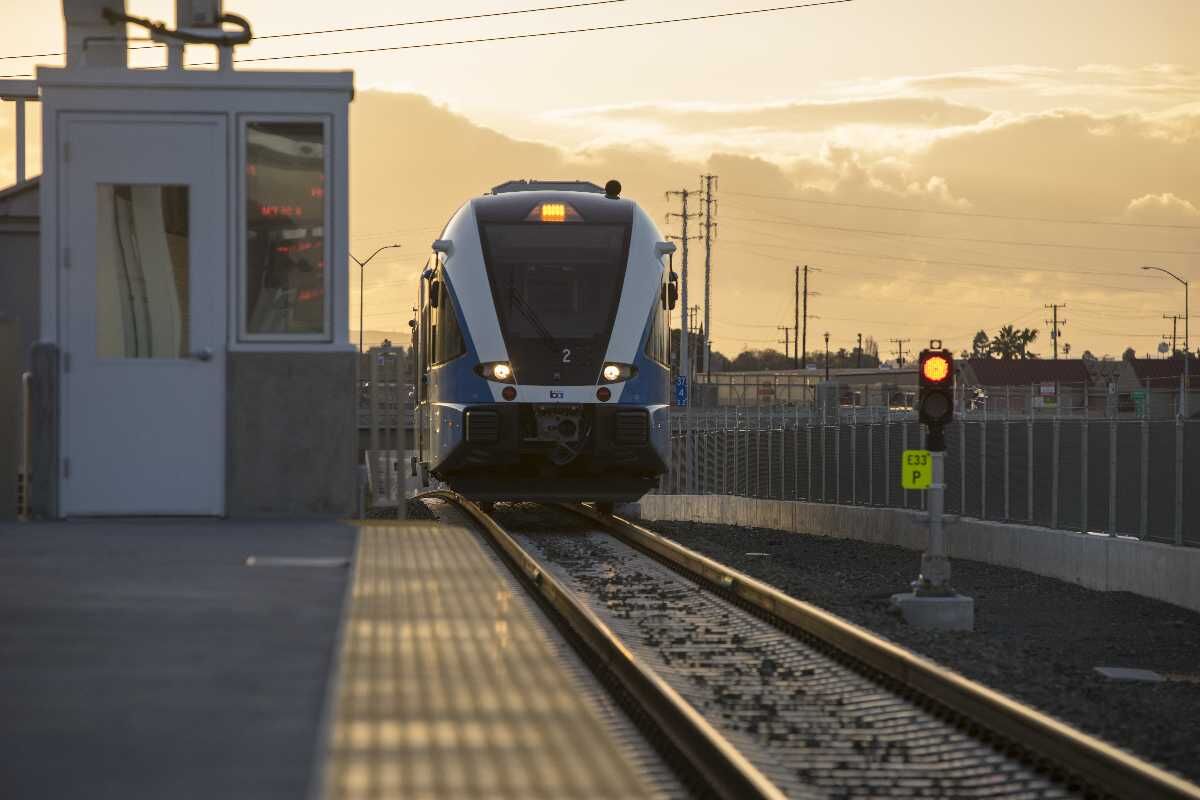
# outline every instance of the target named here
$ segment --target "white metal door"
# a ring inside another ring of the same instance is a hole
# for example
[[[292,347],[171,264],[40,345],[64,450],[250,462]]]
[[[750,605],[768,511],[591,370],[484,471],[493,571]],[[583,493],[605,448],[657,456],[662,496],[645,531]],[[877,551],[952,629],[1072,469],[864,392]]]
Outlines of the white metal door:
[[[227,211],[225,125],[222,117],[187,117],[178,121],[74,117],[63,124],[65,151],[61,235],[66,249],[62,256],[63,438],[62,513],[220,515],[224,510]]]

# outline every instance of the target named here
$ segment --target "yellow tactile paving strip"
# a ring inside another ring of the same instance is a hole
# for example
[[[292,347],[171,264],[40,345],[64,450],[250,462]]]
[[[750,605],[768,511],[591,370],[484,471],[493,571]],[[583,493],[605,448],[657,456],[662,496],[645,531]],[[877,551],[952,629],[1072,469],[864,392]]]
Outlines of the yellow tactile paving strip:
[[[566,670],[534,608],[475,533],[456,524],[411,524],[361,527],[351,598],[341,648],[324,791],[326,799],[344,799],[645,797],[653,793],[580,691],[579,681]]]

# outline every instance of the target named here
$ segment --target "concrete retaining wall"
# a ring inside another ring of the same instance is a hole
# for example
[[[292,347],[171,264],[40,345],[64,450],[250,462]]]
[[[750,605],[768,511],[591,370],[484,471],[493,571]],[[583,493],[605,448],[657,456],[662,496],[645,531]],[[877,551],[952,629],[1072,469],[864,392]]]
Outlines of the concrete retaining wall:
[[[955,521],[948,517],[946,526],[949,557],[1011,567],[1074,583],[1099,591],[1126,591],[1200,611],[1200,548],[1189,548],[1113,537],[1088,535],[1052,529],[963,518]],[[648,495],[639,502],[642,519],[705,522],[832,536],[894,545],[918,551],[924,549],[928,537],[924,513],[893,509],[760,499],[723,495]]]
[[[350,352],[230,352],[228,359],[228,424],[227,513],[231,516],[350,516],[356,504],[356,399],[351,387],[355,386],[356,353]]]

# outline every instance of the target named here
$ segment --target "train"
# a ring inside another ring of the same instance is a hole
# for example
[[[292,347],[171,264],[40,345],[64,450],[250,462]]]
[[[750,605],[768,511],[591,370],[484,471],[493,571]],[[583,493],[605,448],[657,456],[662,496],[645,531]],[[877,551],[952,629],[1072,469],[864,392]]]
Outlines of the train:
[[[415,470],[424,487],[436,480],[468,498],[485,503],[501,500],[556,502],[593,501],[603,508],[642,497],[668,468],[670,384],[669,314],[678,300],[678,279],[670,264],[675,249],[637,202],[621,197],[621,183],[516,180],[467,201],[450,217],[421,273],[413,328],[415,372]]]

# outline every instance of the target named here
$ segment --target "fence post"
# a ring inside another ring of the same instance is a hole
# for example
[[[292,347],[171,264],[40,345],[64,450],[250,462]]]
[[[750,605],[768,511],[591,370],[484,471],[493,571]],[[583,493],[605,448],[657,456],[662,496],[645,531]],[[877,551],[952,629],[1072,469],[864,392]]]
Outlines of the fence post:
[[[966,426],[965,420],[959,419],[960,433],[959,437],[960,473],[960,515],[966,516],[967,512],[967,484],[966,477],[967,447]]]
[[[1149,478],[1148,474],[1149,460],[1149,421],[1143,418],[1140,422],[1141,435],[1140,440],[1141,449],[1140,468],[1140,501],[1139,524],[1139,537],[1144,540],[1148,534],[1148,496]]]
[[[800,421],[799,402],[794,405],[793,446],[793,491],[792,500],[800,500],[799,485],[799,451]]]
[[[857,460],[857,446],[858,424],[851,424],[851,497],[852,505],[857,505],[857,471],[858,467]]]
[[[1088,530],[1088,513],[1089,487],[1088,483],[1089,471],[1088,467],[1090,428],[1090,420],[1085,417],[1081,422],[1081,460],[1080,525],[1082,533],[1086,534]]]
[[[1002,426],[1004,440],[1003,455],[1003,469],[1004,473],[1003,488],[1003,518],[1006,522],[1011,520],[1010,498],[1011,494],[1011,479],[1010,470],[1011,466],[1010,453],[1011,418],[1006,417]]]
[[[745,417],[746,424],[745,449],[743,456],[743,461],[745,465],[745,496],[749,497],[752,496],[750,485],[750,477],[751,473],[750,460],[750,447],[751,435],[749,414],[747,410]]]
[[[987,519],[987,452],[988,430],[988,421],[985,419],[981,429],[980,443],[981,447],[980,452],[980,519]]]
[[[1118,433],[1117,422],[1115,418],[1109,422],[1109,479],[1108,532],[1110,536],[1116,536],[1117,530],[1117,451]]]
[[[807,420],[806,429],[806,444],[807,458],[806,481],[807,485],[806,490],[806,501],[813,502],[813,485],[812,462],[812,421],[811,417]]]
[[[874,473],[873,469],[874,457],[874,425],[871,423],[867,423],[867,448],[868,494],[867,505],[873,505],[875,496],[874,493]]]
[[[1034,451],[1034,433],[1032,403],[1030,401],[1029,414],[1026,420],[1027,448],[1027,479],[1026,483],[1027,493],[1027,520],[1032,523],[1034,519],[1034,481],[1036,477]]]
[[[1060,462],[1060,435],[1061,421],[1056,417],[1052,424],[1052,467],[1051,490],[1052,494],[1051,501],[1051,527],[1059,528],[1059,496]]]
[[[768,483],[766,495],[768,499],[772,498],[774,486],[773,481],[774,466],[773,451],[774,404],[769,409],[766,435],[767,439],[768,475]]]
[[[884,472],[883,501],[882,505],[886,507],[890,506],[890,459],[891,455],[890,446],[890,421],[885,414],[883,425],[884,436],[883,451]]]
[[[829,426],[823,422],[821,426],[822,471],[821,480],[821,486],[822,502],[828,502],[828,497],[827,484],[828,466],[826,458],[829,449],[827,446],[828,430]]]
[[[1184,419],[1181,415],[1176,420],[1175,465],[1174,540],[1174,544],[1183,546],[1183,497],[1184,487],[1183,474],[1184,464],[1183,457],[1184,435]]]
[[[901,425],[901,450],[904,451],[909,449],[908,437],[908,429],[907,424],[902,422]],[[903,488],[901,507],[903,508],[907,508],[909,499],[909,490]]]
[[[843,455],[840,445],[841,438],[840,433],[841,425],[839,416],[837,424],[834,430],[834,471],[835,483],[834,503],[840,503],[841,499],[841,481],[840,466]]]

